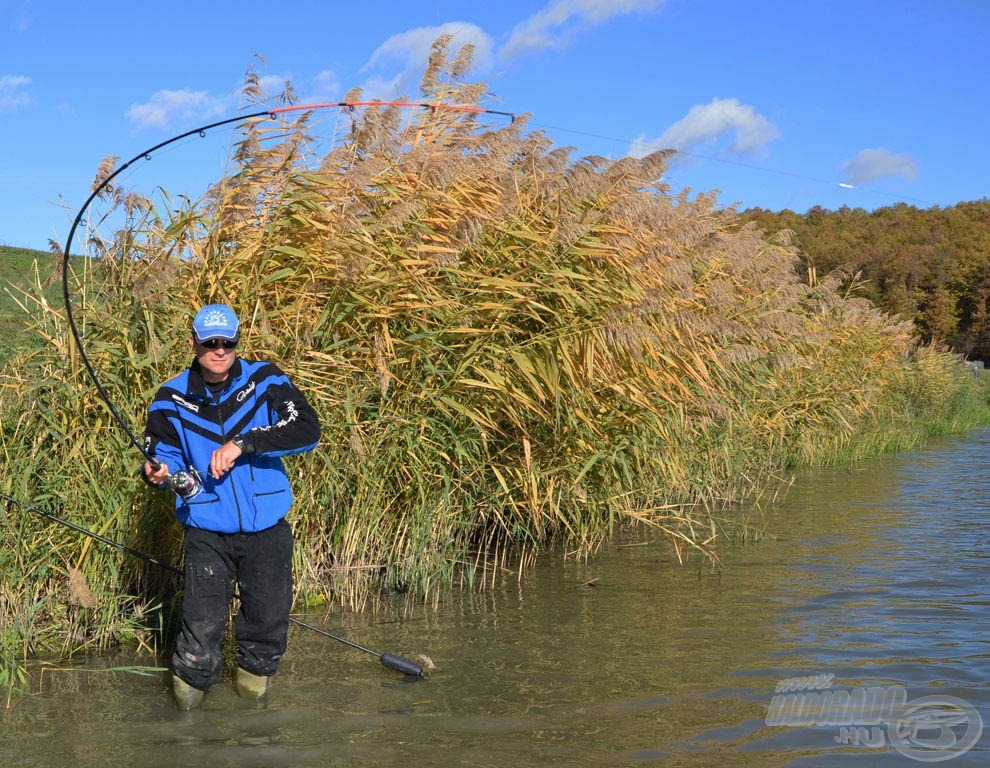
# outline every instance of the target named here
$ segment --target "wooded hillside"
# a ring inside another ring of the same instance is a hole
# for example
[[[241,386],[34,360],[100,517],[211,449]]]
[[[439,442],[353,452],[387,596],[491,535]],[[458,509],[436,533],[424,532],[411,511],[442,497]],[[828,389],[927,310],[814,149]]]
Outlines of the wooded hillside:
[[[768,236],[785,229],[793,232],[803,268],[810,280],[820,279],[837,269],[844,271],[846,284],[853,294],[869,299],[883,309],[913,321],[923,342],[940,341],[972,359],[990,360],[990,198],[972,202],[962,202],[953,207],[921,209],[903,203],[871,211],[845,207],[833,212],[816,206],[804,214],[751,209],[741,213],[742,222],[755,221]]]

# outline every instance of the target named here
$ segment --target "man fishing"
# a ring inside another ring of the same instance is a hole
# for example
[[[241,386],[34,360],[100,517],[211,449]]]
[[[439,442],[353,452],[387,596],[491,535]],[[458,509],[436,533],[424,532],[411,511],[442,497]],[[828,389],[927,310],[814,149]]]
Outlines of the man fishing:
[[[263,700],[286,647],[292,595],[292,532],[285,518],[294,497],[280,457],[314,449],[320,437],[319,419],[303,394],[275,364],[236,357],[241,325],[234,311],[225,304],[203,306],[193,320],[190,344],[194,357],[190,367],[160,387],[149,409],[145,435],[146,453],[159,463],[146,461],[142,471],[152,485],[170,487],[176,492],[176,517],[185,526],[182,624],[172,659],[173,690],[179,709],[192,709],[201,703],[205,692],[221,678],[222,666],[221,646],[236,585],[240,606],[234,622],[237,692],[242,696]]]

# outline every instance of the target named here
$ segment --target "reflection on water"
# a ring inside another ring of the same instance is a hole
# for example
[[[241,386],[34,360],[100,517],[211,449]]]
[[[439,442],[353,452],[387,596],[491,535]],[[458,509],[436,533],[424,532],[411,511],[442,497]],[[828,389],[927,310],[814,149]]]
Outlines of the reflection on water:
[[[766,717],[778,680],[831,673],[835,689],[904,686],[909,700],[933,695],[958,697],[973,706],[990,728],[990,610],[987,593],[990,431],[938,442],[923,452],[895,456],[848,469],[809,472],[799,477],[783,501],[767,513],[767,526],[778,538],[758,544],[724,547],[722,577],[696,566],[679,567],[667,546],[643,531],[622,533],[593,562],[576,564],[548,558],[519,582],[511,575],[485,595],[454,595],[443,608],[409,617],[329,617],[332,631],[372,648],[411,657],[424,652],[438,666],[420,682],[381,668],[372,657],[296,627],[268,710],[250,709],[237,699],[229,678],[210,693],[203,710],[183,714],[172,709],[164,679],[99,670],[121,661],[108,659],[47,675],[41,693],[21,700],[0,716],[0,766],[356,766],[867,766],[899,766],[919,764],[891,746],[883,728],[876,732],[884,746],[857,744],[835,726],[767,726]],[[984,765],[988,759],[986,738],[948,765]]]

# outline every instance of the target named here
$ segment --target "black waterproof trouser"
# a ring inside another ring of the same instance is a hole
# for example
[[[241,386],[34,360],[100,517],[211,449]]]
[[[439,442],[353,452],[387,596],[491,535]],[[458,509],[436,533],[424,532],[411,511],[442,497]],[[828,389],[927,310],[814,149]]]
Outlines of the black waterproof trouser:
[[[186,528],[184,541],[185,581],[182,603],[182,623],[172,660],[173,672],[194,688],[206,690],[220,679],[222,669],[221,644],[225,634],[235,586],[240,597],[240,607],[234,622],[237,665],[254,674],[268,676],[275,672],[285,651],[292,598],[292,564],[293,534],[287,522],[283,520],[271,528],[252,534],[221,534],[194,528]]]

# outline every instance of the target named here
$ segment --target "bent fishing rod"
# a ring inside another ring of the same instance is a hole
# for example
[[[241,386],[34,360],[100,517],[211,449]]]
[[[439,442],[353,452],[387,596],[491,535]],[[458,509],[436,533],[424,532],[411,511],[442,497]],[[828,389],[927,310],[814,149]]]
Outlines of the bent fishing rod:
[[[403,101],[344,101],[299,105],[292,105],[239,115],[214,122],[186,131],[144,150],[122,164],[95,186],[73,220],[62,253],[62,290],[67,323],[84,366],[97,391],[106,404],[112,416],[132,443],[156,470],[161,464],[136,437],[102,385],[93,366],[87,356],[72,310],[72,301],[69,289],[69,261],[74,236],[92,202],[103,193],[118,176],[135,163],[141,160],[150,161],[155,152],[191,136],[197,135],[204,138],[210,130],[234,123],[254,119],[275,119],[284,114],[292,112],[337,108],[353,111],[358,108],[382,107],[423,108],[434,112],[441,111],[475,114],[490,114],[509,118],[512,123],[516,120],[514,113],[466,105]],[[169,477],[169,483],[173,488],[189,481],[188,474],[180,470],[175,477]]]
[[[132,548],[35,506],[27,504],[1,491],[0,498],[21,508],[33,512],[50,521],[61,525],[129,555],[157,566],[180,577],[183,571],[175,566],[157,559],[151,555]],[[291,616],[289,621],[299,626],[355,649],[377,657],[383,666],[411,677],[422,677],[423,667],[419,664],[396,654],[381,653],[336,635],[322,628]]]
[[[107,406],[112,416],[131,442],[156,470],[161,464],[136,437],[104,388],[87,354],[73,314],[69,283],[70,261],[73,238],[92,202],[103,193],[117,177],[133,164],[141,160],[150,160],[155,152],[193,135],[204,137],[208,131],[237,122],[255,119],[275,119],[288,112],[334,108],[345,108],[351,110],[361,107],[418,107],[436,111],[445,110],[464,113],[500,115],[515,120],[513,113],[464,105],[399,101],[355,101],[286,106],[247,114],[241,114],[191,129],[157,144],[139,153],[108,174],[92,191],[78,212],[69,230],[62,254],[62,288],[67,323],[83,364],[98,393]],[[377,652],[300,620],[290,617],[293,623],[363,652],[376,656],[385,667],[416,677],[422,676],[422,667],[414,662],[397,655]],[[126,553],[176,573],[182,574],[177,568],[37,508],[28,506],[25,507],[49,519]],[[168,478],[167,483],[179,496],[193,491],[197,479],[180,469]],[[24,507],[22,503],[4,494],[0,495]]]

